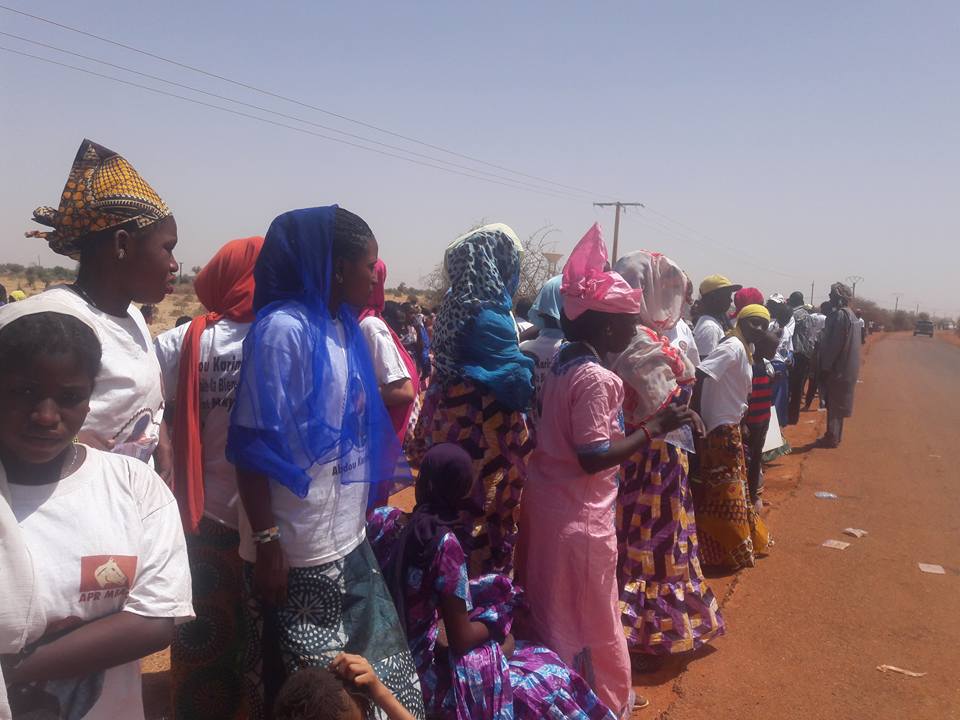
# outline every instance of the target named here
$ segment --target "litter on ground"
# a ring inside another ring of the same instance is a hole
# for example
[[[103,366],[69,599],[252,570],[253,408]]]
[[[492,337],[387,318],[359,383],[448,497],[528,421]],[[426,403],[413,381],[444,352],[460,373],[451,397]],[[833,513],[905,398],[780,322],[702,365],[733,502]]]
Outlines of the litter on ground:
[[[851,543],[830,539],[821,544],[824,547],[839,550],[843,550],[847,549]]]
[[[928,673],[922,672],[917,672],[890,665],[883,664],[876,666],[878,670],[885,673],[890,672],[896,673],[915,678],[923,677]]]
[[[815,491],[815,497],[822,499],[839,499],[837,495],[831,492],[825,491]]]
[[[940,565],[936,564],[918,563],[919,568],[922,572],[932,574],[945,575],[946,573],[944,568]]]
[[[867,535],[868,533],[867,531],[862,529],[856,528],[847,528],[843,530],[844,534],[857,538],[861,538]]]

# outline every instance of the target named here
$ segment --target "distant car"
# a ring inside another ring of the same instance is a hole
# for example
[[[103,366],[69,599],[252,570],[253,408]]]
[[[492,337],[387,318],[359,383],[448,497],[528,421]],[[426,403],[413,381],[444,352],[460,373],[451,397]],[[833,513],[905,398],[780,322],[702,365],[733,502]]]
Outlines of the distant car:
[[[934,335],[934,325],[931,321],[923,320],[918,320],[915,325],[913,336],[922,335],[926,335],[932,338]]]

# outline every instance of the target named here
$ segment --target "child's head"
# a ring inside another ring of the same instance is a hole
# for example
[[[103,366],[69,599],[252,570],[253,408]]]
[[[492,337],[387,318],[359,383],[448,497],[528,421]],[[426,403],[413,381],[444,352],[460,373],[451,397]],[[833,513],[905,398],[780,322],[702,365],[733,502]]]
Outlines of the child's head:
[[[358,694],[350,693],[341,679],[325,668],[311,667],[301,669],[288,678],[281,689],[275,702],[273,716],[274,720],[362,720],[364,715],[362,706],[366,701]]]
[[[423,459],[415,491],[417,504],[429,504],[438,513],[458,511],[462,500],[470,493],[474,483],[475,475],[472,458],[461,446],[450,443],[439,443],[428,450]]]
[[[23,312],[25,302],[0,314],[0,451],[24,463],[37,464],[50,462],[67,449],[80,430],[86,417],[101,359],[101,347],[94,329],[73,315],[53,311]],[[30,308],[41,309],[39,303],[32,301]]]
[[[760,359],[767,360],[771,360],[775,355],[781,339],[777,333],[767,330],[760,335],[755,344],[755,354]]]

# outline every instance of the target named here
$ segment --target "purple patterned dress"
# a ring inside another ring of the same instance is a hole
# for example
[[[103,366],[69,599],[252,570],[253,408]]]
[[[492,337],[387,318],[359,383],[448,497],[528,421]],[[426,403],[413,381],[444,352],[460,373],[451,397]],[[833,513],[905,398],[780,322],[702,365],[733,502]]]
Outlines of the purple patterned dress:
[[[437,650],[441,597],[452,595],[463,600],[472,620],[483,622],[503,635],[510,631],[513,611],[522,601],[520,589],[503,575],[486,575],[476,580],[468,580],[467,559],[454,533],[447,533],[440,542],[436,556],[429,568],[409,568],[407,577],[408,642],[417,667],[428,716],[450,720],[495,720],[557,718],[580,720],[613,720],[614,716],[600,701],[583,679],[564,664],[556,654],[544,647],[518,642],[513,655],[508,661],[497,642],[491,640],[461,656]],[[403,527],[404,513],[395,508],[382,507],[372,512],[368,525],[368,536],[380,563]]]

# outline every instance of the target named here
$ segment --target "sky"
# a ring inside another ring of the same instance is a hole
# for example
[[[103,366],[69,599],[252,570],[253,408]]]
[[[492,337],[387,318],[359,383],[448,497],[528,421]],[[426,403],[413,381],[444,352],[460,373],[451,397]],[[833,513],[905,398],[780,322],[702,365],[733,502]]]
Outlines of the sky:
[[[649,248],[670,255],[696,282],[714,272],[770,293],[800,290],[820,303],[832,282],[859,275],[857,293],[881,304],[942,314],[960,317],[955,275],[960,265],[960,215],[955,195],[960,183],[960,102],[955,75],[960,64],[960,4],[953,2],[523,2],[275,2],[170,0],[159,3],[0,0],[2,4],[297,101],[278,99],[0,8],[0,30],[121,66],[116,69],[0,34],[0,45],[299,128],[292,130],[0,50],[0,130],[4,139],[0,181],[0,262],[67,264],[37,239],[23,239],[35,206],[56,204],[81,138],[88,137],[124,155],[161,194],[177,215],[180,243],[176,252],[186,268],[205,263],[221,243],[266,231],[274,216],[289,209],[336,203],[363,216],[377,235],[391,285],[415,285],[439,262],[446,244],[481,221],[509,223],[522,238],[549,225],[556,252],[567,253],[594,222],[601,222],[609,246],[613,243],[613,210],[593,207],[593,201],[642,202],[621,218],[620,253]],[[134,70],[263,108],[256,110],[124,71]],[[475,159],[469,160],[371,129],[370,125]],[[331,136],[408,158],[403,160],[316,136]],[[324,114],[314,107],[361,121],[365,126]],[[402,148],[421,155],[371,145],[370,140]],[[317,124],[363,137],[349,139]]]

